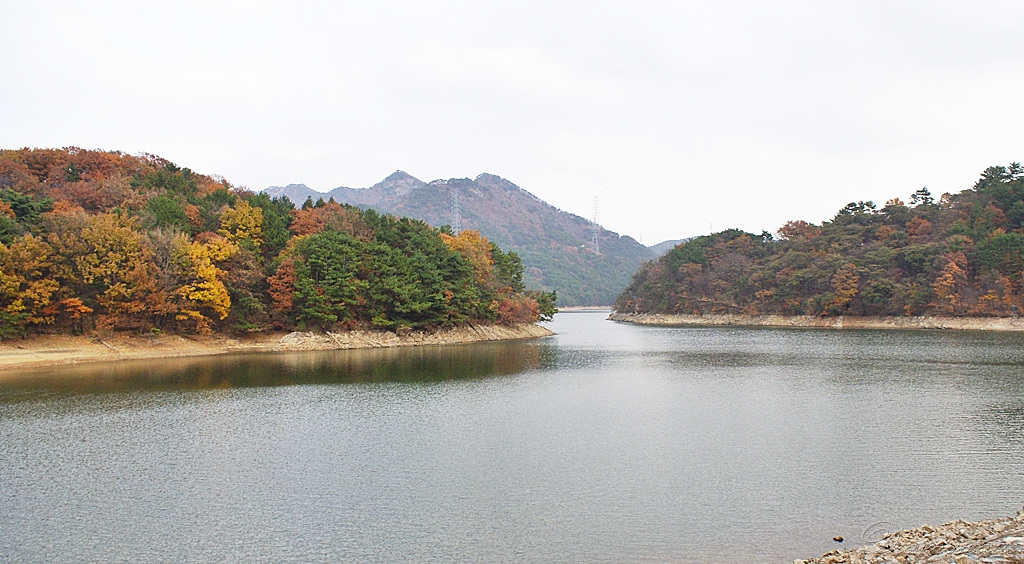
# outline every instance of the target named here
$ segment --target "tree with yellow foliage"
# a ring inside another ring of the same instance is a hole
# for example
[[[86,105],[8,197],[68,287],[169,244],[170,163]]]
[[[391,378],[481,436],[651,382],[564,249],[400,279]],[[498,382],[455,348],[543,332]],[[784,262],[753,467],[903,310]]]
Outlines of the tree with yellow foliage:
[[[52,323],[53,317],[45,311],[59,286],[49,275],[51,261],[52,249],[45,241],[31,235],[24,235],[13,240],[9,246],[0,245],[0,306],[3,310],[0,314],[0,336],[8,337],[24,333],[26,325],[43,325]]]
[[[137,219],[116,216],[111,214],[99,214],[88,218],[81,232],[81,238],[86,247],[86,252],[72,259],[81,281],[99,291],[96,295],[96,304],[101,307],[97,322],[98,326],[108,328],[137,325],[143,322],[140,317],[146,310],[146,295],[152,291],[153,282],[148,267],[152,253],[146,245]]]
[[[195,331],[202,333],[210,332],[214,321],[212,317],[219,321],[227,317],[231,306],[229,294],[221,279],[223,272],[216,266],[238,251],[238,247],[225,238],[213,235],[207,242],[188,241],[184,236],[175,240],[172,247],[172,261],[186,282],[176,290],[182,301],[175,319],[193,323]]]
[[[232,243],[238,245],[248,241],[256,252],[259,253],[263,244],[263,235],[262,231],[263,213],[261,208],[252,206],[243,199],[239,198],[233,207],[227,209],[220,216],[220,226],[218,233],[226,238]]]

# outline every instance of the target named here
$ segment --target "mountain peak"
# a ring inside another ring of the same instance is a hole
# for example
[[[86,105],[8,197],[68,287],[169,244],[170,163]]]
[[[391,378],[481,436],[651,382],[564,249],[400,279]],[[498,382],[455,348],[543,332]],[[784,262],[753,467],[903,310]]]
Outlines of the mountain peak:
[[[520,188],[510,181],[501,177],[500,176],[488,173],[480,173],[473,181],[473,182],[485,185],[508,187]]]
[[[401,170],[396,170],[396,171],[384,179],[384,182],[398,182],[412,180],[418,182],[418,179]]]

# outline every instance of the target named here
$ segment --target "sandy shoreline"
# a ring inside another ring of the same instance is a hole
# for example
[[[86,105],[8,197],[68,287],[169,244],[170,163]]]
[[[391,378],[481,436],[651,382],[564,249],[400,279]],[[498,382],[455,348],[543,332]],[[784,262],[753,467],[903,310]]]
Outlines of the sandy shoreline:
[[[609,316],[610,320],[644,325],[665,326],[738,326],[761,327],[794,327],[840,329],[939,329],[995,331],[1024,331],[1024,318],[1016,317],[1001,318],[916,316],[912,317],[857,317],[845,316],[833,317],[723,314],[693,315],[680,315],[635,313],[631,314],[614,312]]]
[[[200,356],[244,352],[274,352],[438,345],[535,338],[553,335],[550,330],[535,324],[522,324],[517,326],[475,325],[437,331],[413,331],[401,334],[377,331],[264,333],[235,338],[227,335],[162,335],[158,336],[119,334],[104,336],[41,335],[22,340],[0,342],[0,379],[17,369],[134,359],[150,359]]]

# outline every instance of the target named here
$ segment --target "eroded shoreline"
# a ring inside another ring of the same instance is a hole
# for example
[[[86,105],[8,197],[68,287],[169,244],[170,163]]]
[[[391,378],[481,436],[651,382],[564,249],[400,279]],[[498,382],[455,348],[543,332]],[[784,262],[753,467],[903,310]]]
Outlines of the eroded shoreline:
[[[1024,331],[1024,318],[1018,317],[997,318],[916,316],[912,317],[854,317],[848,316],[828,317],[768,315],[716,314],[699,315],[679,314],[622,313],[613,312],[608,319],[615,321],[644,325],[663,326],[737,326],[760,327],[791,327],[841,329],[938,329],[994,331]]]
[[[551,330],[536,324],[521,324],[512,326],[492,325],[472,325],[435,331],[411,331],[398,334],[388,331],[308,332],[274,333],[259,334],[236,338],[224,335],[176,335],[144,336],[119,334],[103,337],[93,336],[44,335],[0,343],[0,379],[19,369],[135,359],[153,359],[202,356],[244,352],[274,352],[357,349],[439,345],[538,338],[552,335]]]

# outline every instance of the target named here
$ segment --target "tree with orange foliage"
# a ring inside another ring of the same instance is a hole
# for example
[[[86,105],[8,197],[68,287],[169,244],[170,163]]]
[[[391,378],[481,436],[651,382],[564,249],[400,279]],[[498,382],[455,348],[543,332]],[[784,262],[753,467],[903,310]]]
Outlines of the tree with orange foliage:
[[[928,220],[921,217],[915,216],[906,225],[906,231],[912,242],[922,242],[927,241],[932,231],[932,224]]]
[[[933,306],[938,308],[943,313],[952,315],[963,313],[965,303],[962,294],[968,287],[966,268],[967,259],[963,252],[947,253],[943,258],[945,266],[936,280],[932,285],[934,296]]]
[[[290,314],[294,305],[293,295],[295,289],[294,287],[296,279],[295,274],[295,265],[293,257],[288,257],[280,264],[274,274],[267,278],[268,287],[268,293],[272,300],[272,310],[277,313]]]
[[[46,315],[51,316],[55,319],[54,325],[58,327],[68,329],[75,334],[81,334],[85,330],[84,319],[85,315],[93,312],[93,309],[84,305],[81,299],[77,298],[64,298],[55,303],[52,303],[44,309]]]
[[[826,312],[835,315],[842,314],[848,307],[850,303],[857,294],[858,288],[859,277],[856,266],[851,263],[846,263],[840,267],[832,277],[832,285],[834,292],[834,296],[826,306]]]
[[[373,234],[372,230],[362,218],[359,209],[352,206],[338,204],[332,200],[321,205],[295,210],[289,229],[295,236],[303,236],[318,233],[328,229],[341,233],[347,233],[355,238],[365,242],[370,240]]]
[[[820,228],[814,225],[801,220],[789,221],[778,230],[777,234],[781,239],[788,240],[796,240],[813,238],[820,233]]]
[[[492,301],[491,308],[495,313],[497,321],[502,324],[510,325],[535,322],[538,318],[539,314],[539,309],[537,301],[530,297],[519,294],[520,295],[503,296],[498,300]]]
[[[455,236],[441,232],[440,237],[447,247],[457,252],[468,262],[473,266],[475,281],[482,286],[487,286],[493,281],[492,268],[493,263],[490,242],[476,230],[464,230]]]
[[[327,223],[319,208],[311,208],[295,210],[293,219],[288,228],[295,237],[300,237],[321,232]]]

